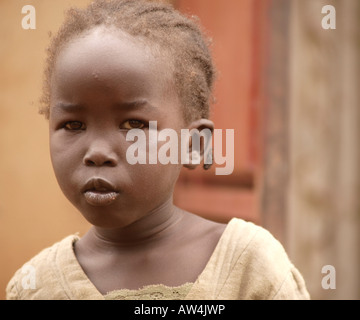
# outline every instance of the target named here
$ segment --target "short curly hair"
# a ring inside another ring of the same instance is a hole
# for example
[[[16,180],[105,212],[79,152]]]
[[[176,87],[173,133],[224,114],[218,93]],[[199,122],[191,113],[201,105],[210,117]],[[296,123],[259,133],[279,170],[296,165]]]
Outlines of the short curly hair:
[[[69,9],[66,13],[64,22],[57,33],[52,39],[48,48],[42,96],[40,100],[41,105],[39,112],[49,119],[50,113],[51,79],[57,57],[63,46],[71,40],[96,27],[102,26],[115,27],[135,37],[140,37],[144,39],[150,44],[156,44],[173,59],[175,88],[182,104],[185,121],[191,121],[201,118],[209,118],[213,87],[215,76],[215,70],[210,49],[211,41],[205,34],[199,25],[196,16],[188,17],[174,9],[171,5],[152,1],[140,0],[96,0],[84,9],[74,8]]]

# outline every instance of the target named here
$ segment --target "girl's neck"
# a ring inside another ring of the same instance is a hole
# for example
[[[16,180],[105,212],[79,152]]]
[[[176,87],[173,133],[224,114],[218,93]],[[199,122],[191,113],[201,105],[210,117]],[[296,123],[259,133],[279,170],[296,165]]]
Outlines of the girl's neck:
[[[182,210],[173,205],[172,198],[159,207],[147,213],[144,217],[125,227],[117,229],[107,229],[93,226],[83,238],[92,248],[105,249],[109,250],[114,249],[120,249],[133,248],[138,246],[142,247],[147,244],[153,243],[157,241],[163,240],[171,234],[172,234],[173,228],[175,226],[182,220],[184,213]]]

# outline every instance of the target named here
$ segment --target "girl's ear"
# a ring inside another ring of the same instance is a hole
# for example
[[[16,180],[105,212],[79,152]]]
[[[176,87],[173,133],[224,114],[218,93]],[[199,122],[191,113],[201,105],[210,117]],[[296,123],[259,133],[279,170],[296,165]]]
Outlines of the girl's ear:
[[[184,151],[188,153],[189,159],[189,164],[184,164],[184,168],[185,167],[189,169],[195,169],[201,162],[205,160],[204,168],[209,169],[212,163],[212,134],[214,130],[214,124],[211,120],[205,119],[200,119],[193,122],[188,126],[189,134],[187,144],[188,147]]]

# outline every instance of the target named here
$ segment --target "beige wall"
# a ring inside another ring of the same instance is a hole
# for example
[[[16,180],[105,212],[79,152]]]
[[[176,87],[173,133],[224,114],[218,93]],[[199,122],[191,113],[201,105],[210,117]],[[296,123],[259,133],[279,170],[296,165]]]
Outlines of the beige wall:
[[[360,72],[360,2],[356,0],[294,0],[292,9],[291,52],[290,56],[291,66],[291,135],[290,144],[291,158],[290,162],[291,182],[289,205],[289,225],[287,231],[291,257],[304,275],[313,298],[320,299],[360,299],[360,151],[360,98],[359,94]],[[321,26],[322,15],[321,10],[323,6],[329,4],[334,5],[337,13],[337,30],[324,30]],[[324,290],[320,284],[324,276],[321,272],[324,265],[333,265],[336,271],[336,290]]]
[[[63,10],[75,1],[60,0],[42,1],[0,0],[0,7],[0,194],[0,299],[4,298],[5,287],[13,272],[38,251],[69,234],[76,232],[82,233],[89,227],[80,215],[66,200],[58,187],[53,174],[49,157],[47,121],[37,113],[37,101],[40,95],[44,54],[48,41],[48,32],[56,30],[63,18]],[[20,10],[28,3],[36,8],[36,30],[23,30],[21,23],[23,15]],[[82,5],[90,1],[77,0],[76,4]]]

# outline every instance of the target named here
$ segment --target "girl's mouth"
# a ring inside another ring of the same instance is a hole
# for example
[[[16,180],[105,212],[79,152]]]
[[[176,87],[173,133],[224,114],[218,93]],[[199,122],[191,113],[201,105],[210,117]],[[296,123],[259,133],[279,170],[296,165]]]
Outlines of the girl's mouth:
[[[112,183],[104,179],[96,177],[97,178],[92,178],[88,180],[84,187],[82,191],[84,195],[85,199],[90,205],[95,206],[106,206],[112,204],[116,199],[120,195],[116,188]]]
[[[119,194],[118,192],[112,191],[103,191],[93,190],[89,190],[85,192],[84,193],[85,199],[88,203],[89,204],[93,206],[105,206],[109,205],[115,201]]]

